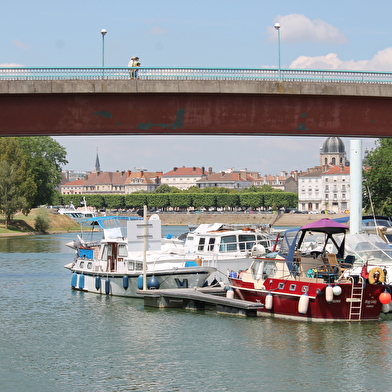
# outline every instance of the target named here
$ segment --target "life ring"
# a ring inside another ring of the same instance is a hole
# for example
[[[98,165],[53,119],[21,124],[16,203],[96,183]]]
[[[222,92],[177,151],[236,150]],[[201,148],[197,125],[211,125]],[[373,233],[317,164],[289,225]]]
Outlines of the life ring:
[[[369,278],[369,283],[372,284],[383,283],[385,279],[385,275],[383,269],[379,267],[375,267],[370,270],[368,280]],[[378,277],[377,275],[378,273]]]

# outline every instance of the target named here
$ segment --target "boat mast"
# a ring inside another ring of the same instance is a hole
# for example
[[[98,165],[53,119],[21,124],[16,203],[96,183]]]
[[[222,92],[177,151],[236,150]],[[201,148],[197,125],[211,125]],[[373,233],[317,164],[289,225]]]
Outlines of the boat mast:
[[[143,212],[144,222],[143,233],[143,290],[146,291],[147,289],[146,267],[146,263],[147,243],[147,207],[148,206],[144,205]]]
[[[351,200],[350,211],[350,234],[358,234],[361,232],[362,222],[362,140],[358,139],[350,140],[350,196]]]

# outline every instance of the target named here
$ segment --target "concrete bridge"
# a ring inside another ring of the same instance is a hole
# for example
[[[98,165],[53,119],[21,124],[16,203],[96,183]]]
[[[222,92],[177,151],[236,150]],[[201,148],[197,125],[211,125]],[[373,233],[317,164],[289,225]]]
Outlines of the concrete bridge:
[[[364,137],[392,137],[392,73],[369,72],[289,70],[261,69],[152,68],[139,68],[138,78],[130,78],[129,68],[0,68],[0,135],[58,135],[187,134],[323,136]]]

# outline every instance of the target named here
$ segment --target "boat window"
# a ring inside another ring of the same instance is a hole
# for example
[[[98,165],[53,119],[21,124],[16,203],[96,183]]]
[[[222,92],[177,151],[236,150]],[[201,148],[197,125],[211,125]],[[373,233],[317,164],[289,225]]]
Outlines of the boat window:
[[[262,245],[267,249],[271,248],[270,247],[270,243],[269,240],[259,235],[257,237],[257,243]]]
[[[205,237],[201,237],[199,240],[198,249],[197,247],[198,251],[203,251],[204,249],[205,241]]]
[[[291,291],[295,291],[296,289],[296,284],[290,284],[289,289]]]
[[[90,262],[88,262],[87,267],[87,269],[91,269],[92,267],[92,263]]]
[[[277,267],[275,262],[273,261],[268,261],[270,262],[265,262],[265,264],[264,268],[263,273],[265,276],[266,277],[274,277],[277,271]]]
[[[224,252],[237,251],[237,240],[235,235],[232,235],[228,236],[223,236],[221,239],[220,252]]]
[[[284,289],[284,287],[285,283],[283,282],[281,282],[280,284],[279,282],[278,289],[282,289],[280,290]]]
[[[79,266],[81,268],[85,267],[84,266],[84,261],[80,261]]]
[[[136,262],[135,264],[136,268],[134,269],[139,270],[143,270],[143,263],[141,262]]]
[[[135,268],[134,262],[133,261],[129,261],[128,264],[128,270],[133,271]]]
[[[308,290],[308,286],[304,285],[303,287],[302,285],[302,292],[306,292],[307,294]]]
[[[257,280],[263,277],[263,272],[264,264],[263,262],[259,260],[255,260],[251,265],[252,277]]]
[[[108,254],[108,246],[106,245],[104,245],[104,248],[102,254],[102,260],[107,260]]]
[[[125,244],[121,244],[119,245],[118,256],[121,257],[126,257],[128,256],[127,247]]]
[[[245,235],[239,235],[239,246],[241,251],[252,249],[255,243],[255,235],[253,234],[249,234]]]
[[[210,238],[209,241],[208,247],[208,251],[212,251],[214,250],[215,238]]]

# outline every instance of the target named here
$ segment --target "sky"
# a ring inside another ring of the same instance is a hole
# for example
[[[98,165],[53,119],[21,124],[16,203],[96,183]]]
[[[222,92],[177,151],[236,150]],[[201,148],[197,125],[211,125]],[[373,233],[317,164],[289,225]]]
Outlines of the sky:
[[[142,66],[182,66],[252,68],[278,68],[277,33],[273,26],[280,22],[281,44],[280,55],[282,68],[392,71],[392,25],[390,21],[392,2],[377,0],[372,1],[356,0],[315,2],[310,0],[244,0],[240,2],[231,0],[78,0],[42,0],[38,2],[15,0],[3,3],[0,18],[2,29],[0,42],[0,66],[52,66],[57,67],[102,66],[102,28],[107,30],[104,43],[105,66],[126,66],[132,56],[138,56]],[[326,138],[253,136],[131,136],[63,136],[54,138],[66,148],[68,163],[63,170],[94,170],[97,151],[103,171],[130,170],[141,169],[166,172],[177,166],[211,167],[215,172],[228,169],[256,171],[265,174],[278,174],[282,171],[303,170],[319,164],[319,150]],[[376,139],[363,139],[363,149],[374,148]],[[349,158],[350,139],[343,138]]]

